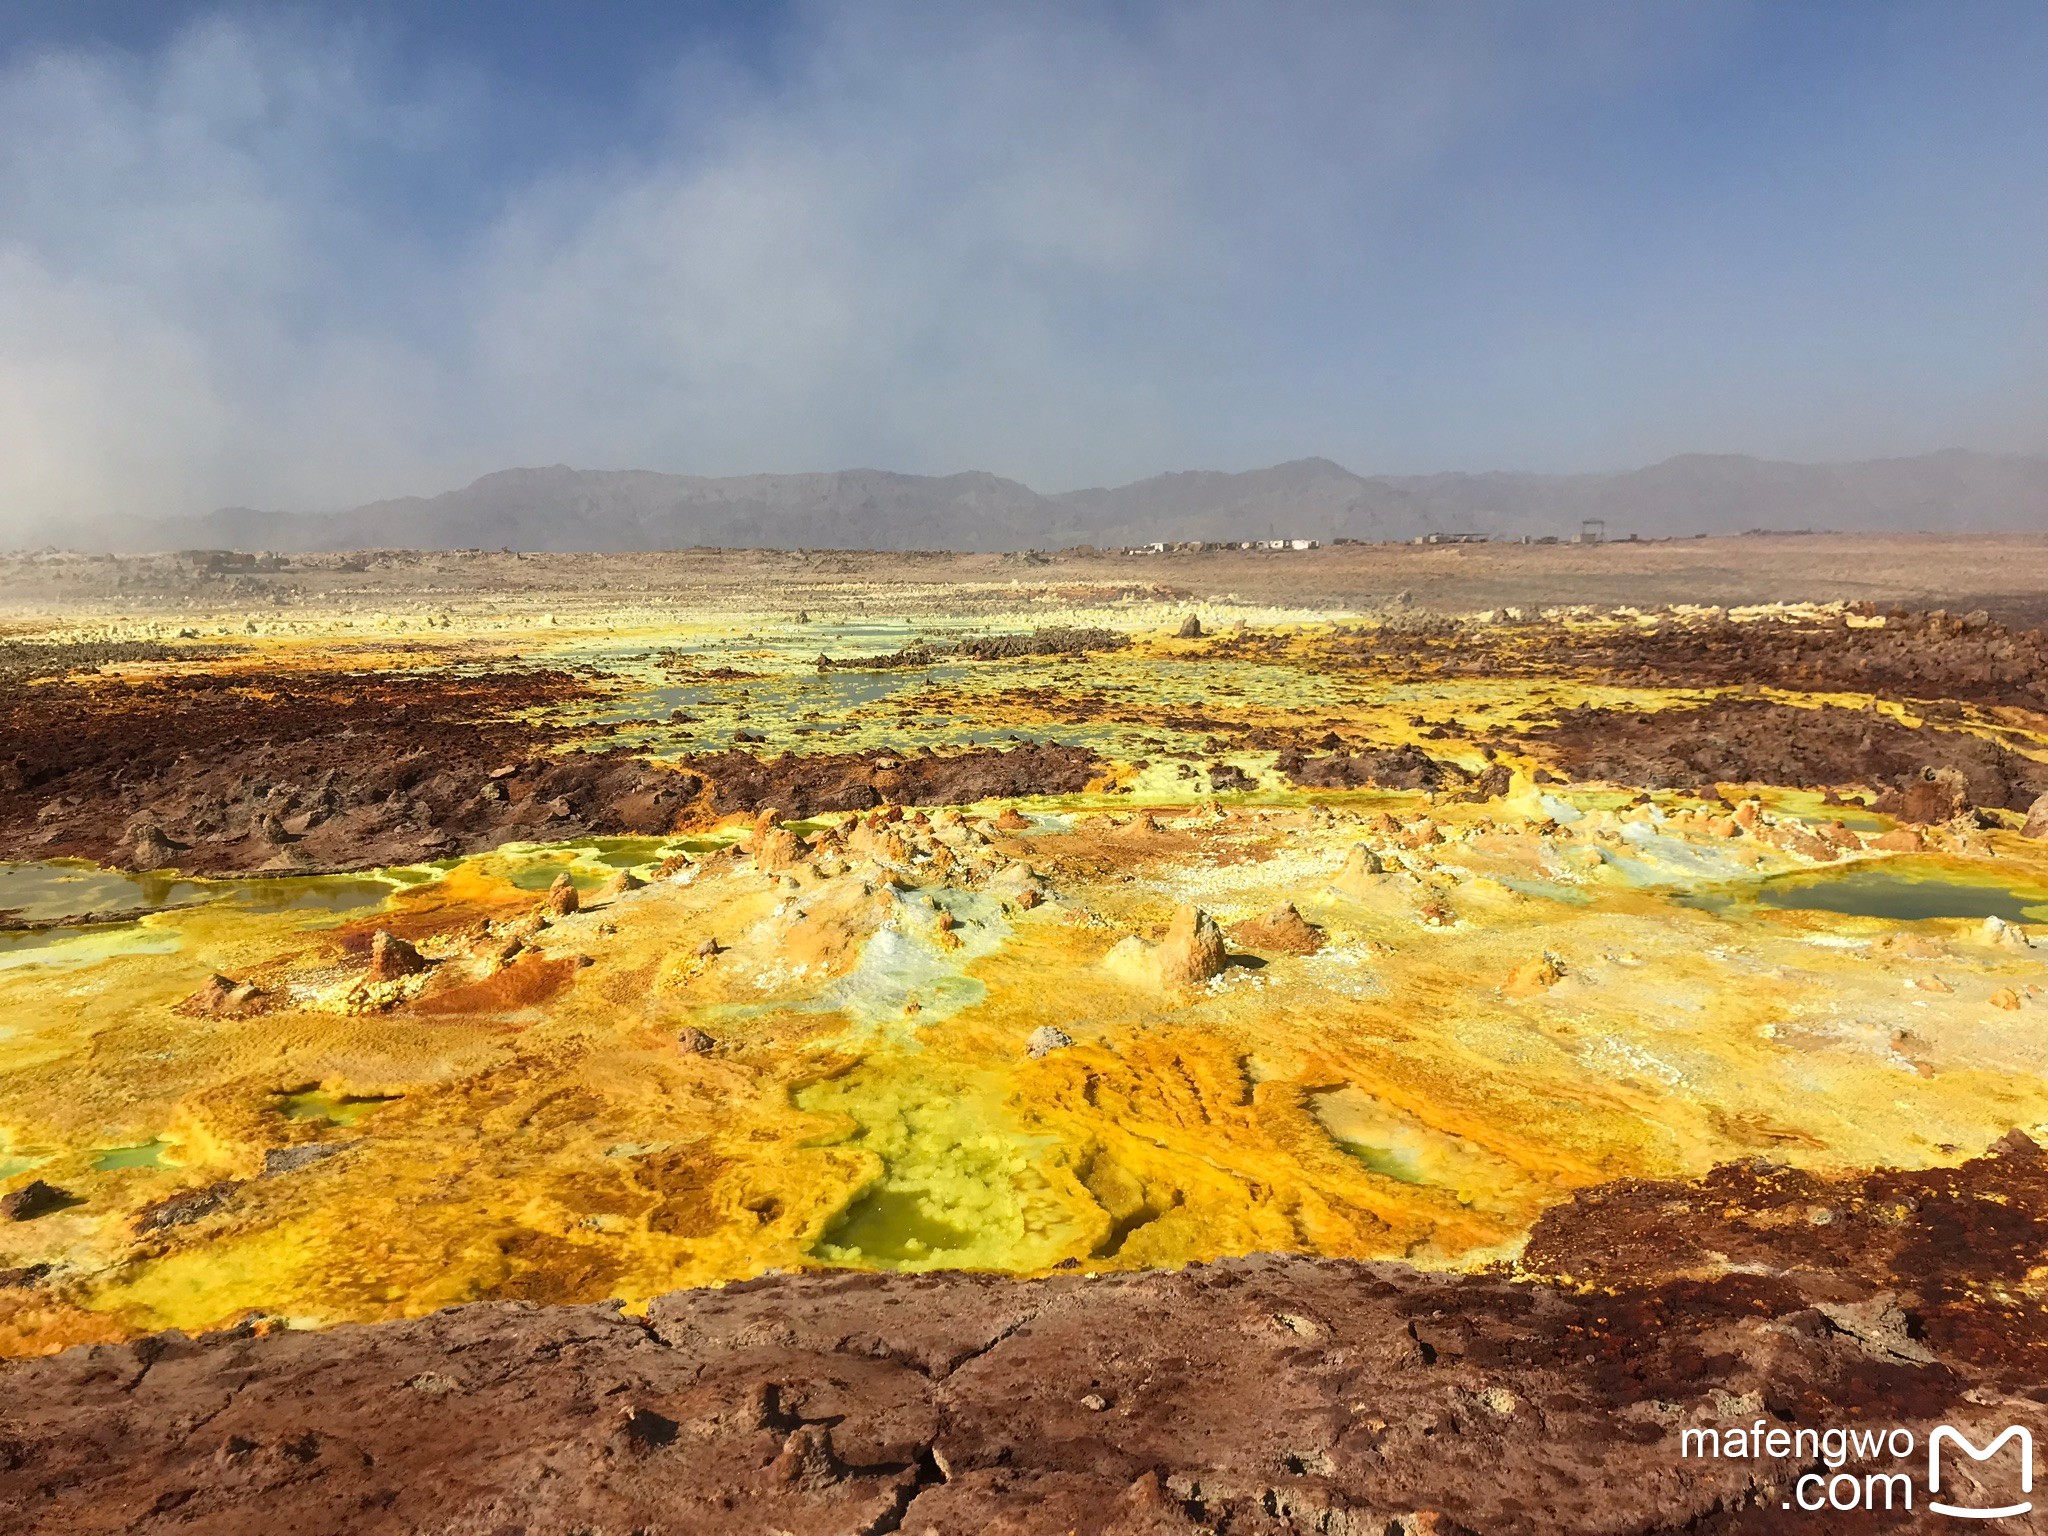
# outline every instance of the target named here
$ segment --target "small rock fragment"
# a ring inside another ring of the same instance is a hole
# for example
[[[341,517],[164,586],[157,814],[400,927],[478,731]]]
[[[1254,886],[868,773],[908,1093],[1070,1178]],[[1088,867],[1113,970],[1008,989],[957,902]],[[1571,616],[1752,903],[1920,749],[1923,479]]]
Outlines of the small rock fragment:
[[[1042,1025],[1031,1032],[1026,1041],[1028,1053],[1034,1059],[1041,1058],[1053,1051],[1071,1046],[1074,1042],[1071,1036],[1055,1026]]]
[[[690,1025],[677,1033],[678,1050],[687,1055],[706,1054],[714,1050],[717,1042],[708,1032]]]
[[[574,883],[569,874],[565,872],[558,875],[549,888],[543,902],[543,910],[558,916],[576,913],[580,908],[580,898]]]
[[[197,1221],[219,1209],[239,1186],[239,1180],[223,1180],[199,1189],[180,1192],[143,1207],[130,1221],[131,1231],[139,1236]]]
[[[319,1161],[347,1150],[356,1144],[352,1141],[344,1142],[308,1143],[289,1147],[268,1149],[265,1154],[262,1176],[268,1178],[297,1171]]]

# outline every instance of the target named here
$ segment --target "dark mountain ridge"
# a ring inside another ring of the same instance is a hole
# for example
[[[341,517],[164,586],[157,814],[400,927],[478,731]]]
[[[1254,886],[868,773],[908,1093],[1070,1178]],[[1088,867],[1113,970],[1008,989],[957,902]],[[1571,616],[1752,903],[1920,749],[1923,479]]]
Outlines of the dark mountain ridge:
[[[201,517],[105,523],[66,540],[93,549],[233,548],[296,551],[389,547],[618,551],[708,546],[995,550],[1191,539],[1332,538],[1403,540],[1434,533],[1509,538],[1575,535],[1583,519],[1604,518],[1608,537],[1733,533],[1755,528],[1860,531],[1982,531],[2048,528],[2048,458],[1949,450],[1918,457],[1807,465],[1738,455],[1682,455],[1642,469],[1613,474],[1445,473],[1417,476],[1362,476],[1320,457],[1244,472],[1182,471],[1119,486],[1044,495],[1016,481],[977,471],[933,477],[870,469],[714,478],[633,470],[507,469],[438,496],[389,499],[334,513],[296,514],[231,508]]]

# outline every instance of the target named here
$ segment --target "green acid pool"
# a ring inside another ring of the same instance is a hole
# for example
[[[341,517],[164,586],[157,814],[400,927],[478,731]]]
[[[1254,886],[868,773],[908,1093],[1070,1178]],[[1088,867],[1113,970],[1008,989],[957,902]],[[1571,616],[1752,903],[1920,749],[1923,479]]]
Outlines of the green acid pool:
[[[1680,905],[1723,914],[1751,907],[1820,912],[1900,922],[1939,920],[1980,920],[1994,916],[2013,923],[2048,922],[2048,888],[2000,880],[1988,871],[1935,859],[1891,858],[1778,875],[1753,883],[1685,893],[1676,898]]]
[[[307,1090],[282,1096],[280,1111],[288,1120],[319,1121],[338,1126],[353,1127],[383,1107],[396,1101],[397,1095],[339,1095],[320,1090]]]

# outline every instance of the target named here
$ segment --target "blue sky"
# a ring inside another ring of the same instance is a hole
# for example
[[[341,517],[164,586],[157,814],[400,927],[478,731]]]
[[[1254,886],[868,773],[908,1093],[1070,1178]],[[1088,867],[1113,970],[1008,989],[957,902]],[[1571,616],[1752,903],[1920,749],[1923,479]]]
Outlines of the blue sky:
[[[722,473],[870,465],[933,472],[986,467],[1048,490],[1323,453],[1361,471],[1621,468],[1692,450],[1828,459],[1967,447],[2048,452],[2048,9],[2029,3],[1223,4],[979,5],[358,4],[342,7],[12,0],[0,14],[0,532],[106,512],[338,506],[534,462]]]

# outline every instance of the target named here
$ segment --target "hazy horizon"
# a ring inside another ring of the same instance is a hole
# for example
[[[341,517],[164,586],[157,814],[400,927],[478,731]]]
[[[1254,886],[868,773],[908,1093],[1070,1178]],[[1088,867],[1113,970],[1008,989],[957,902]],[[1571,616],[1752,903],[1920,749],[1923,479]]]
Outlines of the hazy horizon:
[[[508,465],[607,465],[707,476],[874,467],[916,475],[981,470],[1047,490],[1118,486],[1190,468],[1238,471],[1323,456],[1360,474],[1614,473],[1697,452],[1826,465],[1955,449],[2035,455],[2048,451],[2047,11],[2023,4],[1297,6],[1136,3],[972,9],[893,3],[619,5],[573,17],[526,3],[444,15],[379,0],[341,16],[299,6],[26,0],[0,20],[0,544],[106,516],[191,517],[224,507],[325,511],[460,486]]]
[[[1950,445],[1915,454],[1874,455],[1866,459],[1777,459],[1734,451],[1681,451],[1652,462],[1537,470],[1508,465],[1388,471],[1346,463],[1327,454],[1309,453],[1274,463],[1227,465],[1199,463],[1161,469],[1108,485],[1041,485],[1013,476],[998,476],[1052,499],[1096,491],[1126,489],[1152,481],[1182,476],[1241,476],[1298,464],[1325,463],[1364,479],[1412,480],[1445,477],[1540,477],[1562,479],[1617,477],[1683,460],[1747,460],[1762,464],[1821,469],[1986,452]],[[416,487],[346,505],[291,507],[227,507],[206,509],[272,512],[285,515],[321,516],[376,502],[428,499],[466,489],[497,476],[565,470],[578,474],[613,475],[653,474],[676,478],[718,480],[866,473],[937,479],[997,473],[977,465],[911,471],[885,464],[849,464],[792,468],[772,466],[710,476],[687,469],[671,470],[636,464],[575,464],[559,462],[507,464],[483,471],[457,483]],[[2048,463],[2048,452],[1990,451],[1986,456]]]

